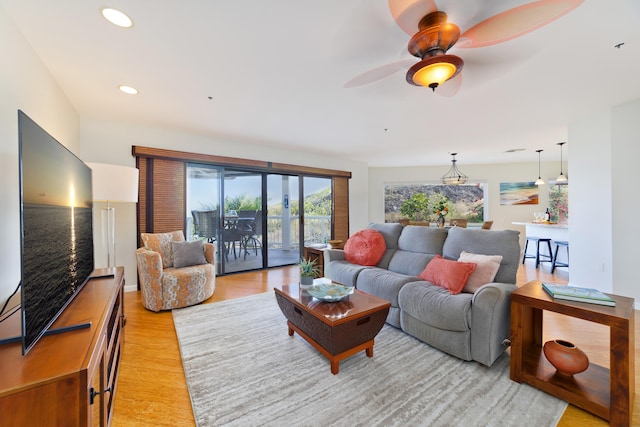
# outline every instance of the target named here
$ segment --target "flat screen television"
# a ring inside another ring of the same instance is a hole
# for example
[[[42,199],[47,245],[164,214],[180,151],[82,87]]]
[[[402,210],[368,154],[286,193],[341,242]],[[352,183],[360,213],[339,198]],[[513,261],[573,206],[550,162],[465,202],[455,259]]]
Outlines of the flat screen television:
[[[42,336],[87,282],[94,268],[92,194],[92,174],[90,168],[31,119],[23,111],[18,111],[19,138],[20,206],[21,232],[21,281],[22,353],[26,354]]]

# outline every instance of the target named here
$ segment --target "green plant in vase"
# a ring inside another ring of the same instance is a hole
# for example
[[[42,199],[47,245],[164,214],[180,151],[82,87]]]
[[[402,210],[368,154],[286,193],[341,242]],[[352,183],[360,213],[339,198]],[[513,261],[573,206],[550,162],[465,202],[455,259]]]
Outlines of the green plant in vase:
[[[307,287],[313,285],[313,279],[319,276],[319,270],[316,263],[316,259],[309,259],[301,258],[299,267],[300,269],[300,284]]]
[[[436,214],[436,221],[439,227],[444,227],[445,221],[445,217],[449,212],[449,199],[443,196],[441,196],[436,200],[434,200],[433,213]]]

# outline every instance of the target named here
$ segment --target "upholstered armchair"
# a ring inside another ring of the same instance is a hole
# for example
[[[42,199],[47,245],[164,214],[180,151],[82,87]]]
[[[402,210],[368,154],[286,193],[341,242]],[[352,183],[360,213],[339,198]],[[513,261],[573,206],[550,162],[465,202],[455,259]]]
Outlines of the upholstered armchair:
[[[136,256],[143,306],[152,311],[168,310],[197,304],[207,299],[215,292],[215,245],[201,241],[185,242],[184,233],[180,230],[168,233],[142,233],[141,237],[144,246],[136,250]]]

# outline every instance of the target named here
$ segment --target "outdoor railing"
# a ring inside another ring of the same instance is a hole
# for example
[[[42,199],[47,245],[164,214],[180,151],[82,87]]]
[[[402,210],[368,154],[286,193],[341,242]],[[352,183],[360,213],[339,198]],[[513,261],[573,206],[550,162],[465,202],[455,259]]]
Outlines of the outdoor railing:
[[[307,216],[305,218],[305,244],[314,243],[327,243],[331,238],[331,216]],[[268,247],[274,249],[281,249],[286,246],[283,241],[283,220],[282,216],[267,216],[267,231]],[[300,216],[291,216],[289,219],[289,247],[294,249],[299,248],[300,234]]]

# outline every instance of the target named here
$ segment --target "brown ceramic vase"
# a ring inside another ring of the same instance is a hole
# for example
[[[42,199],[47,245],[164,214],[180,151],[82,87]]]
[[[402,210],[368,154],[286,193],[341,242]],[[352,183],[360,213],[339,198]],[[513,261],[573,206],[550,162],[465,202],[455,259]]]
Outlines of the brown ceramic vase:
[[[589,360],[585,353],[570,342],[562,340],[552,340],[545,343],[543,347],[543,351],[547,359],[557,370],[560,375],[571,376],[584,371],[589,367]]]

